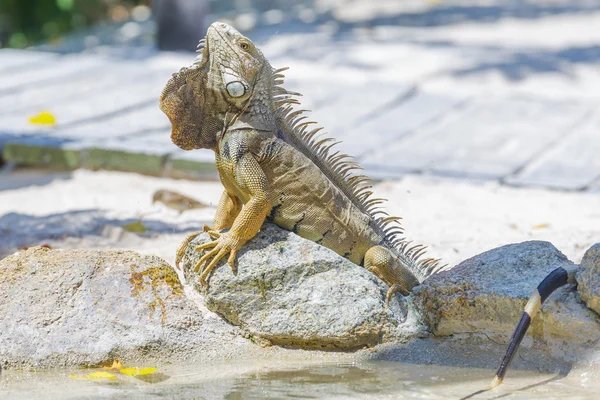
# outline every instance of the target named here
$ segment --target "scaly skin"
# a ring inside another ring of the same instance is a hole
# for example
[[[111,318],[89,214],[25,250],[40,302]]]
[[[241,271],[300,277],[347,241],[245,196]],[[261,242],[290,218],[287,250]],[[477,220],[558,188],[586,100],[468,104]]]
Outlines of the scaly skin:
[[[382,200],[370,198],[368,178],[352,173],[358,168],[346,155],[332,152],[329,138],[316,137],[320,129],[308,129],[311,123],[304,121],[301,111],[294,111],[289,105],[296,103],[295,94],[282,89],[282,70],[274,70],[253,43],[230,26],[217,22],[209,27],[205,43],[201,41],[201,55],[190,68],[184,68],[167,83],[160,100],[161,108],[173,123],[172,141],[183,149],[207,148],[215,151],[217,168],[224,188],[212,228],[205,228],[215,240],[197,247],[199,251],[207,250],[195,267],[197,272],[203,267],[200,281],[206,285],[206,279],[222,258],[226,257],[234,269],[236,255],[245,243],[257,234],[265,219],[329,248],[380,277],[389,287],[387,302],[395,291],[407,295],[423,279],[440,269],[436,259],[419,260],[425,246],[413,246],[398,234],[402,232],[396,217],[390,217],[378,207]],[[177,262],[181,257],[196,233],[189,236],[178,250]]]

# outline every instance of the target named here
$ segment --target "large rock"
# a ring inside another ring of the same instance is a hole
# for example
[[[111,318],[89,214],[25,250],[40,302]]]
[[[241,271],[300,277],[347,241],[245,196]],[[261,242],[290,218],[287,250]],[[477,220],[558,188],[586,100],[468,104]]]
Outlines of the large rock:
[[[585,254],[582,260],[579,273],[577,274],[578,288],[582,300],[585,301],[589,308],[593,309],[595,312],[600,313],[600,242],[591,247]]]
[[[451,270],[432,277],[414,291],[416,306],[435,335],[441,336],[465,333],[479,333],[506,343],[513,331],[522,313],[526,302],[537,286],[549,272],[558,267],[573,268],[573,264],[549,242],[532,241],[508,245],[488,251],[463,262]],[[555,349],[558,353],[564,350],[563,344],[576,346],[594,345],[600,338],[600,326],[596,315],[581,303],[572,284],[558,290],[546,300],[538,316],[534,319],[528,335],[524,341],[525,345],[530,345],[533,337],[534,345]]]
[[[143,256],[130,251],[51,250],[35,246],[26,251],[12,255],[0,261],[0,365],[7,367],[49,367],[99,364],[117,358],[130,361],[148,359],[157,362],[189,357],[194,351],[198,352],[206,338],[203,316],[195,305],[184,297],[182,286],[175,271],[163,260],[154,256]]]
[[[237,275],[222,262],[209,279],[208,290],[199,284],[198,275],[191,270],[201,255],[194,250],[195,245],[210,241],[208,235],[202,233],[189,247],[183,262],[186,279],[205,295],[205,306],[221,315],[230,322],[241,327],[253,337],[264,339],[271,343],[287,346],[310,348],[333,348],[348,349],[380,343],[388,338],[411,334],[421,327],[407,314],[405,300],[398,298],[393,300],[389,309],[385,304],[386,286],[372,274],[324,247],[267,223],[259,233],[238,254]]]

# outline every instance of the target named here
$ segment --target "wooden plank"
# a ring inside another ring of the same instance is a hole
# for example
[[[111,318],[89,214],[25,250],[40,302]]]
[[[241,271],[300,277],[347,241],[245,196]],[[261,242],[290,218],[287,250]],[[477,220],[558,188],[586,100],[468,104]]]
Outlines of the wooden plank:
[[[483,103],[474,114],[465,114],[462,122],[453,128],[454,141],[448,156],[435,160],[431,167],[431,171],[441,174],[489,178],[495,179],[504,177],[526,164],[533,157],[549,145],[560,139],[576,125],[589,112],[586,106],[569,101],[545,101],[539,98],[522,98],[516,97]]]
[[[377,166],[381,164],[378,158],[373,156],[391,143],[399,140],[405,136],[425,125],[433,122],[463,102],[465,98],[446,96],[417,91],[408,91],[402,102],[369,120],[364,123],[350,129],[340,138],[344,141],[340,145],[341,150],[357,158],[368,171],[377,170]]]
[[[27,84],[11,91],[12,96],[0,97],[0,145],[5,144],[5,156],[7,160],[29,165],[55,165],[70,168],[82,165],[92,168],[102,168],[128,170],[159,175],[162,170],[165,160],[171,152],[179,150],[170,142],[170,122],[159,109],[157,100],[166,82],[172,73],[189,63],[193,56],[170,53],[162,53],[142,60],[123,60],[92,56],[92,60],[105,60],[105,64],[89,73],[79,73],[79,65],[89,66],[96,61],[79,63],[80,58],[89,56],[61,57],[61,66],[74,74],[66,76],[46,74],[43,78],[54,77],[31,85]],[[43,110],[51,111],[59,122],[52,128],[29,125],[28,119]],[[152,138],[152,133],[161,130],[160,135]]]
[[[58,57],[57,55],[51,53],[28,50],[4,49],[0,49],[0,70],[4,78],[9,74],[13,72],[18,72],[19,68],[31,68],[38,67],[49,61]]]
[[[522,97],[510,97],[506,98],[481,98],[467,106],[462,112],[449,115],[442,121],[431,128],[418,130],[415,134],[390,144],[370,157],[370,161],[388,171],[432,172],[437,174],[494,179],[503,177],[520,167],[547,146],[557,140],[585,115],[587,109],[581,105],[570,102],[554,102]]]
[[[100,148],[123,151],[129,153],[141,154],[158,155],[163,156],[177,152],[178,148],[170,141],[170,129],[167,128],[162,131],[142,134],[136,136],[112,137],[104,139],[97,139],[93,141],[83,142],[79,142],[88,147]]]
[[[106,117],[99,121],[95,119],[79,124],[67,129],[58,131],[56,134],[66,138],[112,138],[125,137],[134,139],[138,137],[144,138],[147,134],[160,130],[164,131],[168,138],[171,125],[169,120],[164,113],[161,112],[158,105],[158,101],[151,101],[149,103],[125,113],[121,113]]]
[[[70,137],[76,136],[75,124],[94,121],[97,125],[99,134],[103,136],[107,133],[102,131],[102,122],[113,114],[122,113],[124,114],[150,104],[156,104],[167,78],[165,73],[150,75],[146,80],[131,82],[125,81],[122,85],[118,85],[82,98],[72,98],[56,104],[46,104],[45,110],[53,113],[57,119],[57,125],[52,128],[42,128],[30,125],[27,119],[41,110],[37,107],[27,110],[20,110],[0,119],[0,130],[20,135],[36,132],[38,134],[42,133],[51,136],[60,136],[69,134]]]
[[[559,189],[580,190],[593,185],[594,180],[600,177],[600,113],[596,111],[563,140],[550,148],[528,165],[517,175],[508,179],[508,183],[518,185],[530,185],[550,187]]]
[[[107,58],[95,55],[69,55],[65,56],[52,58],[45,60],[35,68],[26,68],[15,71],[9,74],[0,76],[0,96],[11,96],[15,91],[28,86],[33,86],[38,87],[47,82],[51,83],[60,80],[70,79],[79,74],[92,74],[99,70],[108,66],[110,62]]]
[[[127,85],[136,81],[142,81],[157,73],[154,69],[140,68],[140,62],[132,62],[114,61],[92,74],[78,74],[65,78],[53,80],[42,85],[29,86],[13,91],[11,96],[0,96],[0,115],[13,115],[17,113],[34,114],[44,110],[49,110],[58,104],[64,103],[85,101],[119,85]],[[165,68],[162,73],[166,80],[170,74]]]
[[[339,140],[346,141],[348,133],[356,127],[361,126],[371,119],[385,112],[396,101],[406,94],[410,89],[409,85],[391,84],[373,82],[365,85],[355,86],[337,84],[329,86],[329,90],[336,94],[335,98],[318,106],[311,117],[332,136]]]

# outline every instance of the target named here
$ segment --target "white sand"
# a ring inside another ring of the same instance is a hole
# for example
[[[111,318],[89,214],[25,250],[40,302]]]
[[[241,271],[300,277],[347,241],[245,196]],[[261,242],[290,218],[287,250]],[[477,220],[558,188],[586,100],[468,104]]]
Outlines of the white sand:
[[[82,248],[122,248],[160,256],[173,263],[175,248],[187,232],[211,221],[216,209],[193,210],[180,215],[160,204],[151,205],[153,191],[161,188],[174,190],[214,205],[218,202],[222,188],[219,182],[199,182],[149,177],[130,173],[78,170],[70,174],[17,171],[8,176],[0,176],[0,256],[8,252],[7,243],[32,246],[47,243],[55,247]],[[480,183],[409,175],[401,181],[385,182],[375,185],[376,196],[390,199],[386,206],[391,214],[403,216],[407,237],[430,246],[430,254],[452,265],[479,253],[504,244],[533,240],[546,240],[551,242],[574,262],[578,263],[587,248],[600,240],[600,193],[563,192],[509,187],[493,183]],[[150,226],[157,228],[143,236],[121,231],[119,226],[139,217]],[[53,216],[51,226],[42,227],[45,217]],[[16,187],[32,182],[43,182],[39,185]],[[52,239],[45,237],[45,229],[50,230]]]

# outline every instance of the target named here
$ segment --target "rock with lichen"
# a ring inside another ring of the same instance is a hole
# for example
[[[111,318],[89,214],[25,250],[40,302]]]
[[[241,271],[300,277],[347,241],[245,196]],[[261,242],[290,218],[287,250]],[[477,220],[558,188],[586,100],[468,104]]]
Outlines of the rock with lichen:
[[[324,247],[270,224],[265,224],[261,230],[238,254],[236,274],[223,260],[210,277],[207,288],[201,285],[194,267],[202,254],[195,251],[195,246],[211,240],[206,233],[196,238],[188,248],[182,264],[186,278],[204,296],[206,307],[219,314],[233,324],[241,327],[250,336],[263,342],[293,347],[350,349],[378,344],[384,341],[413,335],[422,328],[413,314],[407,301],[398,295],[387,308],[385,302],[387,286],[371,273]]]
[[[163,260],[154,256],[145,256],[129,251],[55,250],[36,247],[10,256],[0,261],[0,363],[5,367],[47,367],[97,365],[118,358],[129,361],[144,359],[167,360],[198,350],[206,338],[203,334],[203,317],[196,306],[184,296],[183,288],[176,272]]]
[[[415,305],[436,337],[460,334],[483,334],[487,337],[507,343],[522,313],[527,300],[546,275],[557,267],[572,269],[575,265],[549,242],[532,241],[504,246],[483,253],[463,262],[451,270],[432,277],[414,291]],[[600,340],[600,326],[598,317],[581,302],[574,285],[568,285],[559,289],[547,299],[539,313],[534,320],[524,341],[525,346],[533,345],[545,348],[553,348],[559,353],[567,350],[567,346],[581,349],[593,346]]]

